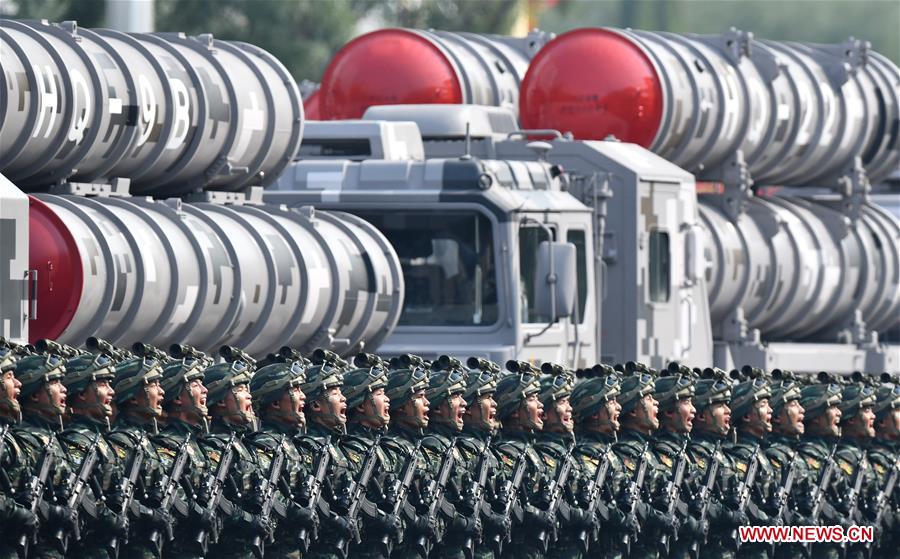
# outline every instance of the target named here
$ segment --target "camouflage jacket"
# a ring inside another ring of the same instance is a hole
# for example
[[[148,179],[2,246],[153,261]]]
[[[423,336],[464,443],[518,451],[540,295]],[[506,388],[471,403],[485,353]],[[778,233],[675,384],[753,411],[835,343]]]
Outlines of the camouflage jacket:
[[[833,445],[837,444],[837,441],[820,437],[803,437],[797,447],[798,454],[805,464],[806,479],[804,481],[804,500],[802,507],[804,513],[810,513],[809,500],[822,478]],[[845,521],[844,516],[833,505],[840,497],[835,481],[837,473],[835,468],[831,481],[825,489],[823,503],[818,521],[820,525],[834,525]]]
[[[736,486],[743,482],[750,468],[754,450],[759,448],[756,458],[756,474],[750,492],[750,497],[745,511],[753,525],[766,525],[775,524],[772,515],[772,506],[779,482],[775,469],[764,453],[765,440],[753,437],[744,433],[738,433],[737,440],[733,443],[724,446],[724,450],[732,459],[736,475],[735,481]]]
[[[862,476],[860,493],[857,497],[857,514],[853,518],[848,517],[851,522],[859,524],[869,524],[873,519],[868,516],[871,512],[870,502],[874,500],[878,487],[877,474],[873,466],[868,460],[868,449],[860,445],[857,441],[849,440],[842,440],[835,454],[836,469],[835,486],[839,496],[836,507],[844,515],[849,515],[853,506],[851,495],[857,476]]]

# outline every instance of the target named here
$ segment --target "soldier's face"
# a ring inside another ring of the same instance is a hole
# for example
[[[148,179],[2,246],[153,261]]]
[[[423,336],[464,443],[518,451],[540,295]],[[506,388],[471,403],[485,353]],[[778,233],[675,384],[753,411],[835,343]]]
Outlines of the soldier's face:
[[[649,430],[655,430],[659,428],[659,421],[658,414],[659,410],[658,401],[654,398],[652,394],[647,394],[642,399],[639,405],[635,407],[635,417],[637,420],[637,425],[645,428]]]
[[[490,393],[479,396],[473,406],[468,408],[465,413],[465,424],[471,426],[478,426],[484,430],[491,431],[498,427],[496,419],[497,403],[493,398],[493,394]]]
[[[455,394],[446,400],[446,401],[441,407],[444,413],[448,422],[456,426],[456,429],[462,431],[464,424],[464,416],[467,406],[461,394]]]
[[[874,408],[871,406],[867,406],[860,409],[859,413],[844,424],[843,431],[843,435],[852,438],[871,438],[875,436],[874,422],[875,418]]]
[[[221,403],[214,406],[214,410],[219,409],[216,413],[221,415],[222,418],[236,424],[249,424],[255,417],[252,405],[252,397],[247,383],[235,385]],[[223,411],[217,406],[225,406]]]
[[[528,425],[535,430],[542,430],[544,423],[542,418],[543,416],[544,408],[537,395],[534,394],[526,398],[523,409],[526,425]]]
[[[364,426],[375,429],[379,429],[390,424],[390,399],[385,393],[384,388],[378,388],[372,392],[370,396],[365,400],[360,411],[363,418],[361,422]]]
[[[811,434],[828,437],[836,437],[841,435],[841,429],[840,422],[842,413],[836,404],[827,407],[821,415],[812,420],[811,425]]]
[[[775,424],[779,433],[788,436],[796,436],[801,435],[805,432],[804,419],[804,409],[798,400],[792,400],[784,405],[778,416],[777,420]]]
[[[726,436],[731,427],[731,411],[729,406],[723,402],[708,405],[701,414],[697,418],[697,423],[701,430],[721,436]]]
[[[44,390],[39,390],[30,397],[35,400],[37,404],[38,413],[43,413],[40,408],[47,409],[52,409],[57,415],[64,415],[66,411],[67,389],[58,379],[47,383]]]
[[[678,400],[675,411],[675,431],[681,433],[690,433],[693,427],[693,422],[696,415],[696,411],[691,398],[687,398],[683,398]]]
[[[316,412],[319,422],[325,426],[331,428],[346,424],[346,398],[343,394],[339,386],[331,388],[319,399],[312,404],[312,410]]]
[[[13,371],[8,371],[2,375],[2,383],[0,383],[0,391],[2,391],[4,398],[1,402],[11,409],[0,409],[0,413],[7,414],[11,416],[17,416],[19,412],[18,398],[20,393],[22,384],[19,380],[15,378]]]
[[[92,382],[85,391],[77,395],[77,401],[82,404],[85,415],[99,419],[112,416],[113,412],[112,404],[115,393],[108,380],[98,380]]]
[[[297,426],[301,426],[305,425],[305,415],[303,411],[305,407],[306,396],[299,386],[292,386],[283,392],[281,397],[277,402],[278,409],[289,412],[285,414],[279,414],[280,417],[290,418],[295,421]]]
[[[877,436],[881,439],[892,441],[896,441],[900,440],[900,407],[892,410],[877,422]]]
[[[772,409],[767,398],[763,398],[754,404],[749,415],[751,426],[761,434],[772,432]]]
[[[424,390],[418,392],[413,396],[408,404],[410,407],[411,415],[414,419],[417,425],[421,426],[422,428],[427,427],[429,418],[429,410],[430,412],[429,402],[425,394]]]
[[[574,430],[574,421],[572,415],[572,406],[569,397],[564,397],[554,402],[550,408],[546,413],[548,429],[551,424],[554,431],[558,431],[570,433]]]
[[[146,385],[144,390],[138,393],[136,400],[139,408],[152,411],[152,415],[157,417],[162,414],[162,405],[164,397],[164,391],[158,380],[154,380]]]

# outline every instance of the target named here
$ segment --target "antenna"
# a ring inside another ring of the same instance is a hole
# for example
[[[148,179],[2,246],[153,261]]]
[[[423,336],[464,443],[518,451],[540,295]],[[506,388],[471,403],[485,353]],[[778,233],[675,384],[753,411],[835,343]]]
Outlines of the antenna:
[[[466,124],[465,147],[465,154],[459,159],[466,160],[472,159],[471,150],[470,122],[468,120]]]

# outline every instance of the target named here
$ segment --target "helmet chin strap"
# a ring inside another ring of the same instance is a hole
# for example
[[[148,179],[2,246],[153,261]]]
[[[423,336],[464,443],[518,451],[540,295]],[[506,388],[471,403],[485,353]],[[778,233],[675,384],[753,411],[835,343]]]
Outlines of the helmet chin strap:
[[[382,429],[389,424],[389,420],[376,413],[369,413],[368,411],[359,416],[361,420],[368,422],[374,425],[378,425],[378,429]],[[367,409],[366,403],[371,403],[371,408],[374,412],[376,408],[372,394],[370,391],[366,396],[366,398],[362,405],[363,409]]]

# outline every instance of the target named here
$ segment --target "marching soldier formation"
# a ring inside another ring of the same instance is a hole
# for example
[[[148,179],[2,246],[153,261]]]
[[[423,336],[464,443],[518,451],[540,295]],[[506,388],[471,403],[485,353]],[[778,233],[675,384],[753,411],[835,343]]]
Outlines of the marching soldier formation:
[[[571,371],[557,365],[510,361],[504,366],[472,356],[464,363],[447,355],[430,362],[410,354],[387,360],[361,353],[348,362],[325,349],[306,357],[287,347],[258,363],[239,349],[224,346],[215,359],[187,346],[174,345],[166,352],[139,343],[127,351],[92,337],[83,351],[44,340],[30,347],[0,341],[0,559],[34,557],[156,558],[160,557],[473,558],[588,557],[815,557],[846,558],[896,557],[900,533],[900,381],[888,376],[800,376],[784,371],[693,369],[674,363],[661,372],[637,363]],[[874,541],[746,541],[740,527],[872,527]]]

